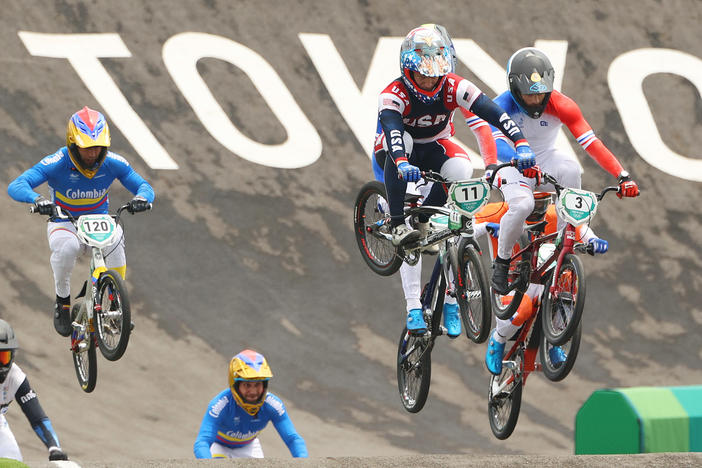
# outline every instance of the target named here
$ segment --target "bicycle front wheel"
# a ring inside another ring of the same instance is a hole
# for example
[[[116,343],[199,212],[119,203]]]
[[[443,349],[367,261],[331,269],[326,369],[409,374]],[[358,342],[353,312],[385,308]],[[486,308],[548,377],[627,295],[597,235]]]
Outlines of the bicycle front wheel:
[[[543,374],[550,380],[555,382],[563,380],[571,371],[575,363],[581,342],[582,324],[579,325],[571,338],[564,344],[558,347],[551,344],[546,337],[542,335],[539,351]]]
[[[490,330],[491,314],[490,288],[478,253],[474,247],[467,238],[462,238],[458,246],[458,265],[451,264],[454,271],[454,280],[456,284],[456,296],[465,329],[466,336],[475,343],[483,343],[487,338]]]
[[[108,270],[100,276],[96,301],[98,305],[95,314],[97,339],[100,350],[104,357],[112,362],[121,358],[126,350],[131,332],[131,319],[130,306],[126,286],[119,273],[114,270]]]
[[[398,250],[389,239],[383,236],[391,234],[389,206],[384,185],[378,181],[372,181],[365,184],[358,193],[354,208],[354,229],[358,247],[364,260],[371,270],[382,276],[389,276],[395,273],[401,266],[403,259]]]
[[[580,259],[575,254],[566,254],[557,277],[548,282],[542,303],[542,328],[545,336],[550,343],[557,346],[565,344],[573,335],[580,323],[584,307],[586,289],[585,285],[584,268]],[[554,292],[549,290],[553,284]]]
[[[397,375],[398,389],[403,406],[408,412],[415,413],[419,412],[425,404],[428,395],[431,377],[430,340],[424,337],[411,334],[404,328],[398,345],[397,364]]]
[[[503,366],[503,371],[499,376],[495,375],[491,377],[489,394],[488,409],[489,420],[491,429],[496,438],[503,440],[508,438],[513,432],[516,426],[520,410],[523,385],[519,369],[514,369]]]
[[[87,315],[83,313],[83,316],[79,322],[81,330],[79,331],[74,328],[72,335],[72,356],[77,378],[82,390],[87,393],[92,392],[96,386],[97,374],[97,358],[95,346],[95,341],[91,333]],[[82,303],[80,302],[73,305],[71,312],[71,318],[74,322]]]

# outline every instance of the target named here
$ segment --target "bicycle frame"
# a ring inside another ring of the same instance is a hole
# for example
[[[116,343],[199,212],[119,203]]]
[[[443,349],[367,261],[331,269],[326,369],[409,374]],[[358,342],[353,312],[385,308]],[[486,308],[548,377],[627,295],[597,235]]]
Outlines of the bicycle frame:
[[[82,319],[87,316],[88,328],[88,338],[93,340],[97,346],[97,339],[93,319],[96,313],[101,312],[101,304],[95,304],[94,300],[97,295],[98,281],[101,274],[107,271],[102,249],[91,245],[91,253],[90,270],[91,284],[89,290],[87,290],[87,279],[84,284],[76,299],[86,296],[82,302],[78,312],[72,323],[74,331],[71,337],[71,350],[78,352],[86,350],[89,344],[86,340],[86,333],[85,326],[81,325]]]

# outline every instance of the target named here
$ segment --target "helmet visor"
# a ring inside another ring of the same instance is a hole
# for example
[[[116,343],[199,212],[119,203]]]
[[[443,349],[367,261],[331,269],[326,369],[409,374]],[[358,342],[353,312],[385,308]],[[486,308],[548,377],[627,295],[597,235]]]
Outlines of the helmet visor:
[[[12,359],[12,350],[4,350],[0,351],[0,365],[5,366],[9,365],[11,363]]]
[[[420,58],[417,71],[421,74],[430,77],[436,77],[446,75],[450,70],[450,65],[446,57],[445,49],[444,45],[416,44],[414,51]]]

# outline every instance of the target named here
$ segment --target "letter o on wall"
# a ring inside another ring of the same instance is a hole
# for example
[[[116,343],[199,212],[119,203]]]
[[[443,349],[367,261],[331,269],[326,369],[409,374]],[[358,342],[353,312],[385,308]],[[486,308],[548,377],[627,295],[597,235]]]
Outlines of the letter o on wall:
[[[643,91],[642,85],[645,78],[655,73],[668,73],[681,76],[689,80],[702,95],[702,60],[694,56],[677,50],[645,48],[631,51],[618,56],[610,65],[608,75],[609,86],[627,134],[634,148],[644,160],[658,169],[671,175],[691,181],[702,181],[702,160],[689,158],[674,152],[663,142]]]
[[[254,163],[277,168],[300,168],[314,163],[321,156],[322,144],[319,135],[300,108],[283,82],[272,67],[260,55],[243,45],[223,37],[204,33],[186,32],[170,37],[163,46],[162,54],[165,65],[175,83],[207,130],[218,142],[237,155]],[[261,144],[243,135],[233,124],[212,94],[196,68],[198,60],[206,57],[224,60],[238,67],[249,77],[260,94],[287,132],[287,139],[284,143],[276,145]]]

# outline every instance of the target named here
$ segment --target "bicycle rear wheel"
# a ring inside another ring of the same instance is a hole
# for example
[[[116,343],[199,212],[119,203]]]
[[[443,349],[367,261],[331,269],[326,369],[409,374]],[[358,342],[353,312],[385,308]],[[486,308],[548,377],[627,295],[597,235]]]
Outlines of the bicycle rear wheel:
[[[467,238],[462,238],[458,246],[458,265],[451,264],[454,271],[454,280],[456,284],[456,296],[465,330],[466,336],[475,343],[483,343],[487,338],[490,330],[491,316],[491,305],[489,284],[478,253],[475,248]]]
[[[391,234],[389,207],[386,194],[385,187],[380,181],[372,181],[365,184],[358,193],[354,208],[354,229],[358,247],[364,260],[371,270],[382,276],[389,276],[395,273],[400,267],[403,261],[402,256],[398,254],[398,248],[393,245],[391,241],[380,234]]]
[[[77,378],[82,390],[87,393],[92,392],[96,386],[97,372],[97,358],[95,346],[95,341],[91,333],[87,315],[83,314],[80,322],[81,328],[80,332],[74,329],[72,333],[72,356]],[[83,301],[73,304],[71,311],[71,318],[74,322]]]
[[[96,308],[95,318],[97,339],[100,350],[104,357],[112,362],[121,358],[126,350],[131,332],[131,319],[130,306],[126,286],[119,273],[114,270],[108,270],[100,276],[96,302],[100,307]]]
[[[581,321],[585,300],[586,289],[585,285],[584,268],[580,259],[575,254],[566,254],[558,275],[546,284],[546,289],[542,303],[542,328],[545,336],[552,345],[563,345],[572,337]],[[550,293],[550,285],[555,285],[555,291]]]
[[[403,406],[408,412],[415,413],[419,412],[426,403],[431,379],[431,346],[428,338],[411,334],[404,328],[398,345],[397,364],[397,375],[398,389]]]
[[[575,364],[581,340],[582,328],[582,324],[579,325],[571,338],[564,344],[560,346],[561,350],[566,356],[565,361],[554,364],[551,357],[554,347],[543,334],[539,349],[540,361],[542,365],[542,370],[545,376],[550,380],[555,382],[563,380],[570,372]]]
[[[521,377],[521,352],[515,361],[516,367],[503,366],[502,373],[498,376],[492,375],[490,383],[488,406],[488,414],[491,429],[496,438],[503,440],[508,438],[513,432],[516,426],[520,412],[523,384]]]

